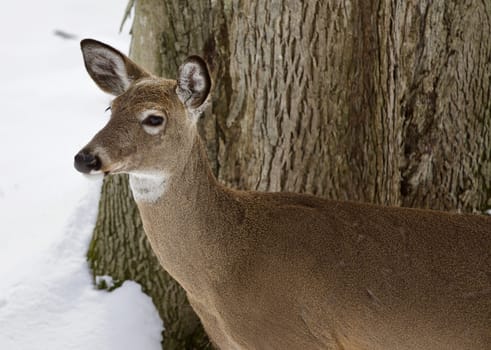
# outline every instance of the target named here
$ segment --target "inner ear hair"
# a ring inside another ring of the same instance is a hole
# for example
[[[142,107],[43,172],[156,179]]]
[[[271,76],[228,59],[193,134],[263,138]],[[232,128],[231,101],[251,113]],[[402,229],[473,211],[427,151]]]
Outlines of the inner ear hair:
[[[206,100],[211,89],[211,80],[207,66],[204,60],[198,56],[189,56],[179,68],[179,76],[178,76],[176,92],[178,96],[185,106],[190,109],[198,109]]]

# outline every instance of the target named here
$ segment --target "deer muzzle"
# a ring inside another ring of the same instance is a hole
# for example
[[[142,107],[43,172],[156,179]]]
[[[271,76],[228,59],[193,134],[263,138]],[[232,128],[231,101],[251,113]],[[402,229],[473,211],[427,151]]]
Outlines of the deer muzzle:
[[[93,171],[99,171],[101,167],[101,163],[100,158],[85,150],[81,150],[74,158],[74,166],[79,172],[87,174],[91,173]]]

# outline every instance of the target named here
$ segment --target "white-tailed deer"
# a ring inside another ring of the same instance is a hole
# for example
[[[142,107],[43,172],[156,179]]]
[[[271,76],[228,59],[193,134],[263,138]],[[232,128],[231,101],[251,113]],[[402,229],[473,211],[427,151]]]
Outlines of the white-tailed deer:
[[[233,190],[220,185],[211,173],[196,127],[197,119],[210,91],[211,83],[206,64],[198,56],[189,57],[180,67],[177,81],[152,76],[118,51],[102,43],[88,39],[81,42],[86,69],[99,87],[116,96],[111,105],[112,115],[108,123],[75,158],[75,166],[80,172],[129,173],[131,187],[141,215],[146,233],[161,264],[182,286],[213,342],[222,349],[491,349],[491,217],[379,206],[352,202],[335,201],[294,193],[265,193]]]

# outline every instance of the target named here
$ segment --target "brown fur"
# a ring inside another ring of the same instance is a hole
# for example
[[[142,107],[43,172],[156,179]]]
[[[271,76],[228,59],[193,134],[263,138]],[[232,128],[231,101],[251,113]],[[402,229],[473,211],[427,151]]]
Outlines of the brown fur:
[[[89,143],[88,148],[105,150],[106,156],[102,161],[104,171],[111,172],[112,164],[126,164],[118,171],[163,171],[169,175],[164,194],[155,202],[137,201],[148,238],[163,267],[182,285],[212,340],[221,349],[491,349],[491,217],[379,206],[368,204],[327,200],[313,196],[290,193],[263,193],[233,190],[218,184],[207,165],[207,158],[194,124],[189,122],[186,110],[176,94],[174,81],[144,77],[114,101],[112,118],[106,127]],[[134,118],[144,108],[155,108],[165,111],[168,118],[164,133],[152,136],[145,134]]]

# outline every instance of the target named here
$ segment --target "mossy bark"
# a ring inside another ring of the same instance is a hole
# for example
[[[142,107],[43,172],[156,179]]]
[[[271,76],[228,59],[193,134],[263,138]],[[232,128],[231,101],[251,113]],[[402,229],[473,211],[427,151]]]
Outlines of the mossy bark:
[[[179,64],[188,54],[200,54],[210,66],[214,83],[212,103],[200,122],[200,131],[207,144],[210,163],[219,180],[233,187],[258,190],[308,192],[331,198],[438,209],[481,212],[491,206],[491,1],[355,1],[219,0],[213,1],[141,0],[136,2],[131,56],[156,74],[174,78]],[[153,299],[165,323],[164,349],[185,349],[206,347],[206,340],[180,289],[160,267],[149,248],[124,176],[105,180],[97,225],[88,258],[95,274],[109,274],[118,280],[135,279]]]

